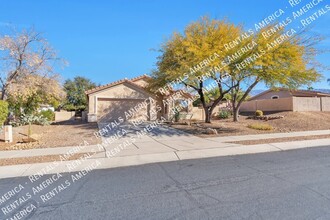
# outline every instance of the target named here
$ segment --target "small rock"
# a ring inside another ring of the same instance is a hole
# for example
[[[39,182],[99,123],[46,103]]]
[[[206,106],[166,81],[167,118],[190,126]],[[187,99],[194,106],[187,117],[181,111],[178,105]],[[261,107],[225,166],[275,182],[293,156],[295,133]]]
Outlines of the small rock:
[[[218,134],[217,130],[216,129],[208,128],[206,130],[207,134]]]

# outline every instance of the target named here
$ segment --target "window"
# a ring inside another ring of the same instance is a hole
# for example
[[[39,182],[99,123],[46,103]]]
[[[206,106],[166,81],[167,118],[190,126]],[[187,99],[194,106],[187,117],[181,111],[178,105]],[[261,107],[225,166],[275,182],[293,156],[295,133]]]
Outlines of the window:
[[[272,99],[279,99],[279,96],[277,95],[275,95],[270,98]]]

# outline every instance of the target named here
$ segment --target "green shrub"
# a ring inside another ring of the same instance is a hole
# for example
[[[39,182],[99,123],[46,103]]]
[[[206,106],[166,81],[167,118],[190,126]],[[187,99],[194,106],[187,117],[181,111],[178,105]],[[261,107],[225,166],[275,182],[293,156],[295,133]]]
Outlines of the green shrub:
[[[48,109],[50,110],[45,110],[40,112],[40,116],[44,117],[45,118],[49,121],[54,121],[55,119],[55,114],[52,110]]]
[[[8,103],[6,101],[0,100],[0,126],[3,125],[6,120],[8,116],[9,111],[8,108]]]
[[[273,130],[273,127],[270,125],[269,124],[255,123],[256,124],[252,124],[248,125],[248,128],[259,130]]]
[[[63,106],[63,109],[67,111],[75,111],[76,109],[77,108],[73,105],[71,104],[67,104]]]
[[[228,119],[232,114],[232,112],[227,110],[221,110],[218,115],[219,118],[222,119]]]
[[[48,125],[50,124],[48,120],[44,117],[40,115],[32,115],[22,114],[19,119],[19,120],[13,123],[13,126],[19,126],[31,124],[44,125]]]
[[[72,104],[65,104],[63,107],[64,110],[69,111],[83,111],[87,108],[85,107],[87,106],[83,105],[76,106]]]
[[[263,111],[259,110],[256,110],[255,115],[258,116],[263,116]]]

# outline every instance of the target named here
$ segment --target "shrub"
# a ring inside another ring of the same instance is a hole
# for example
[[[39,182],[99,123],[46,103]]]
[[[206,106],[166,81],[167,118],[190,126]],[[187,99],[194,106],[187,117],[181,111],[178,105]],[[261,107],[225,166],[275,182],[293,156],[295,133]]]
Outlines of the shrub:
[[[175,122],[179,122],[180,118],[180,112],[178,111],[176,111],[174,116]]]
[[[71,104],[67,104],[63,106],[63,109],[67,111],[75,111],[76,109],[77,108],[73,105]]]
[[[259,110],[256,110],[255,115],[258,116],[263,116],[263,111]]]
[[[87,108],[85,107],[87,106],[83,105],[76,106],[72,104],[65,104],[63,107],[64,110],[69,111],[83,111]]]
[[[269,124],[255,123],[256,124],[252,124],[248,125],[248,128],[259,130],[273,130],[273,127],[270,125]]]
[[[9,111],[8,108],[8,103],[6,101],[0,100],[0,126],[3,125],[6,120],[8,116]]]
[[[232,115],[231,111],[225,110],[221,110],[218,115],[219,118],[222,119],[227,119]]]
[[[49,121],[54,121],[55,119],[55,114],[52,110],[48,109],[48,110],[41,111],[39,114],[41,116],[44,118],[45,118]]]
[[[24,125],[30,124],[45,125],[49,125],[50,123],[46,118],[40,115],[30,115],[22,114],[19,119],[19,121],[16,121],[13,125],[19,126]]]

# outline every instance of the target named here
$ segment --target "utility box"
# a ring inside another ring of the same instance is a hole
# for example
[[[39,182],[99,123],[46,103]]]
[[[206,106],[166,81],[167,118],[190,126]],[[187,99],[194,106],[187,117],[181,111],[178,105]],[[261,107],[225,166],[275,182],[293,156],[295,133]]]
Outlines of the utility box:
[[[12,125],[8,125],[4,126],[4,132],[5,138],[4,138],[6,143],[10,143],[13,142],[12,127]]]

